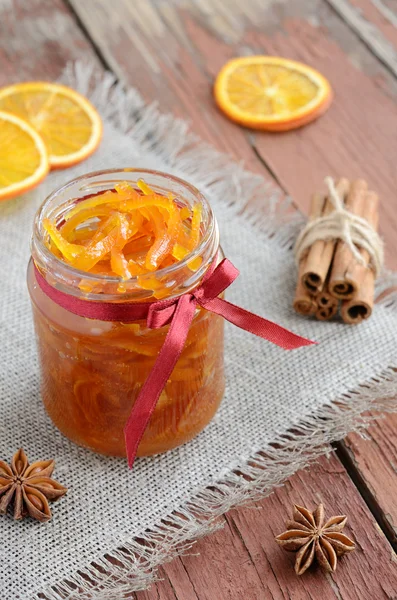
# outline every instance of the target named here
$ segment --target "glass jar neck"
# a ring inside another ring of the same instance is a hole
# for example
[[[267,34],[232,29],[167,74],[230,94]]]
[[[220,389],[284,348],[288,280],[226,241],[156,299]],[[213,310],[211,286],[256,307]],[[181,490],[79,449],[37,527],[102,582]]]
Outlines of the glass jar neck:
[[[217,223],[209,203],[197,188],[178,178],[161,172],[128,168],[91,173],[76,179],[56,190],[44,201],[35,218],[31,247],[32,257],[40,272],[51,285],[68,294],[96,301],[144,301],[153,297],[153,285],[162,287],[161,298],[170,298],[177,297],[197,287],[217,255],[219,248],[219,235]],[[116,276],[99,275],[77,270],[53,254],[46,244],[46,233],[43,223],[45,219],[49,219],[59,225],[64,220],[64,216],[71,208],[85,197],[113,189],[117,183],[127,182],[137,188],[138,179],[143,179],[147,185],[157,193],[167,196],[170,192],[181,207],[186,206],[190,208],[199,202],[202,206],[201,239],[197,247],[183,259],[170,266],[148,273],[126,280]],[[195,271],[190,267],[195,264]]]

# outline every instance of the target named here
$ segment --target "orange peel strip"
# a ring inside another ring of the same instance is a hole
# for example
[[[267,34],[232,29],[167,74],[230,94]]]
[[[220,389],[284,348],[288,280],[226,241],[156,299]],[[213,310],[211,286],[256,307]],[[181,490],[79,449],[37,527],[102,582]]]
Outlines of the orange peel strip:
[[[136,183],[138,190],[127,182],[117,183],[115,188],[81,200],[71,207],[63,216],[63,221],[60,227],[47,219],[44,224],[49,237],[48,245],[67,262],[77,269],[99,275],[115,276],[121,278],[117,289],[121,294],[127,290],[124,282],[134,277],[138,277],[138,283],[144,290],[152,290],[154,296],[159,298],[166,297],[169,292],[163,283],[155,277],[155,271],[163,267],[167,267],[181,260],[191,253],[200,241],[201,231],[202,209],[201,204],[196,204],[192,209],[183,205],[170,193],[167,197],[154,192],[144,181],[140,180]],[[187,266],[193,271],[199,268],[201,261],[200,257],[192,259]],[[89,292],[93,287],[87,286],[87,281],[82,281],[82,290]]]

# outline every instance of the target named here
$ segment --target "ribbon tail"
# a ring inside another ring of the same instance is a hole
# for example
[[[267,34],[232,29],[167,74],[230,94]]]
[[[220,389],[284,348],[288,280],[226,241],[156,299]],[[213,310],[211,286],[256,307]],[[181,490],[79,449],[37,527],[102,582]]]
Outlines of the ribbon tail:
[[[124,429],[126,448],[129,467],[132,468],[140,442],[166,383],[170,376],[183,349],[195,311],[196,303],[190,295],[183,295],[179,300],[166,338],[150,374],[142,388],[136,400]]]
[[[271,321],[265,319],[231,303],[221,298],[215,298],[205,302],[204,308],[221,316],[238,327],[262,338],[284,349],[289,350],[298,348],[304,346],[312,345],[317,343],[296,334]]]

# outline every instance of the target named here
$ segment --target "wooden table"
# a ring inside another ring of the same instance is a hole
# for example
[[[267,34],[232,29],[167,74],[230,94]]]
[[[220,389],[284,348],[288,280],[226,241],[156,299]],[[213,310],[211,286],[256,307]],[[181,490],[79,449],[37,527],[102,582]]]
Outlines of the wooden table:
[[[382,196],[381,231],[387,243],[387,266],[396,268],[397,184],[397,0],[13,0],[14,12],[0,22],[0,86],[23,79],[58,78],[68,60],[85,59],[95,62],[99,69],[111,69],[119,79],[136,87],[148,101],[158,99],[161,109],[187,119],[201,137],[264,176],[276,188],[292,196],[298,208],[307,212],[310,195],[326,174],[364,176]],[[138,600],[370,600],[397,599],[397,414],[376,422],[368,431],[367,441],[354,434],[335,446],[336,452],[309,470],[298,473],[258,505],[259,511],[249,508],[232,511],[224,517],[225,529],[195,545],[194,554],[177,559],[160,570],[162,580],[149,590],[132,596]],[[295,132],[277,135],[249,132],[227,121],[215,108],[211,92],[212,80],[223,63],[232,56],[254,53],[274,54],[301,60],[319,68],[330,80],[337,96],[329,112],[317,123]],[[293,502],[313,507],[322,498],[330,514],[349,514],[348,532],[357,540],[357,552],[343,559],[333,577],[314,570],[298,579],[293,572],[293,557],[278,548],[272,538],[281,531]]]

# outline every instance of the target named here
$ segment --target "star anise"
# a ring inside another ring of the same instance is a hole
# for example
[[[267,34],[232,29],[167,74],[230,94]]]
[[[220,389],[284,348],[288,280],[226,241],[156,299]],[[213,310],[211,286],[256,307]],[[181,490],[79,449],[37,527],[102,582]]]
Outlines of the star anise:
[[[10,465],[0,460],[0,514],[6,514],[9,505],[13,503],[15,519],[21,519],[27,515],[42,522],[47,521],[52,517],[48,501],[58,499],[66,493],[67,489],[51,478],[55,464],[53,460],[33,462],[30,466],[24,450],[20,449],[14,455]]]
[[[295,567],[295,571],[298,575],[302,575],[316,559],[323,570],[330,572],[335,571],[337,564],[337,557],[354,550],[355,546],[354,542],[341,532],[347,522],[347,517],[342,515],[332,517],[324,523],[324,506],[320,503],[315,511],[311,512],[307,509],[294,504],[293,521],[286,522],[287,530],[275,538],[277,543],[286,550],[297,552]]]

